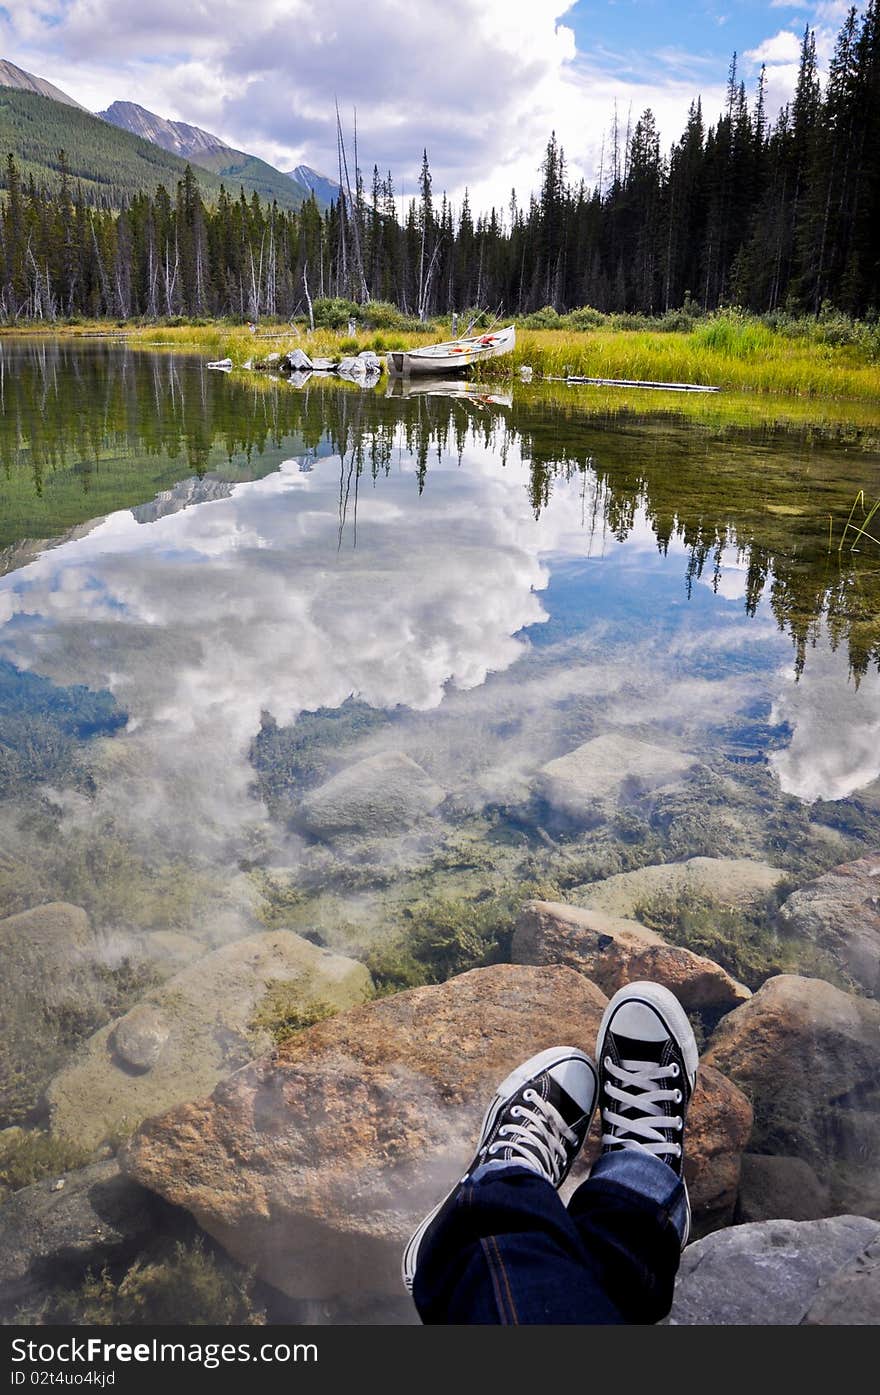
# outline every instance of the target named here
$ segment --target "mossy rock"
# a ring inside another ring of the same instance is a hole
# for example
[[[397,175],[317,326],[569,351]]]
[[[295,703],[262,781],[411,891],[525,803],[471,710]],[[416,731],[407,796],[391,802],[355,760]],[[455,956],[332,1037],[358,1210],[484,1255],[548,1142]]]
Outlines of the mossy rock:
[[[111,1023],[94,1034],[53,1080],[47,1092],[52,1133],[93,1149],[109,1137],[125,1136],[141,1121],[176,1104],[210,1094],[221,1079],[272,1045],[279,1025],[266,1001],[284,983],[289,993],[287,1012],[299,992],[303,1013],[313,1012],[316,1001],[335,1011],[363,1002],[372,993],[372,983],[365,965],[318,947],[291,931],[274,931],[245,938],[208,954],[151,992],[135,1012],[149,1006],[161,1014],[163,1040],[148,1066],[133,1067],[114,1048],[126,1034],[124,1018]]]

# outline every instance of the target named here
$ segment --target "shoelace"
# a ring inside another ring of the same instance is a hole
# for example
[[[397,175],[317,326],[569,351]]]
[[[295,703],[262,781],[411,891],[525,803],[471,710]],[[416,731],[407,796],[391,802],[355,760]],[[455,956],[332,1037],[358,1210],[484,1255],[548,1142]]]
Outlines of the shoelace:
[[[531,1089],[524,1091],[523,1100],[533,1107],[529,1110],[520,1105],[512,1107],[510,1117],[526,1121],[518,1124],[505,1124],[499,1129],[497,1139],[485,1150],[490,1156],[504,1150],[513,1158],[524,1161],[534,1169],[536,1157],[547,1178],[555,1185],[563,1172],[567,1159],[566,1145],[577,1146],[578,1137],[567,1125],[557,1109]]]
[[[679,1134],[683,1129],[682,1115],[666,1115],[664,1105],[670,1101],[680,1105],[683,1098],[681,1090],[664,1088],[662,1081],[679,1078],[680,1070],[676,1063],[661,1067],[655,1062],[624,1060],[618,1067],[606,1056],[604,1066],[609,1075],[616,1077],[620,1084],[606,1083],[606,1093],[613,1100],[637,1113],[626,1116],[605,1107],[602,1112],[603,1124],[620,1130],[620,1134],[602,1133],[602,1147],[613,1145],[646,1151],[660,1157],[667,1155],[681,1157],[681,1147],[661,1131],[672,1129]]]

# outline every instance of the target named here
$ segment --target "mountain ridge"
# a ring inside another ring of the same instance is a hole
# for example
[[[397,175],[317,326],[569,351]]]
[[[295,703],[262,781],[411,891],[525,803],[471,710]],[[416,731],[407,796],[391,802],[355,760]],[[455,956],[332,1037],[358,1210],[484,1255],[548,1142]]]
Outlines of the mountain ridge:
[[[175,183],[190,162],[206,197],[216,199],[222,182],[233,195],[240,187],[268,202],[277,201],[280,207],[296,210],[313,194],[322,211],[338,198],[339,189],[335,182],[304,164],[287,174],[256,156],[229,145],[224,139],[193,124],[160,116],[133,102],[118,99],[103,112],[93,113],[51,83],[7,60],[0,59],[0,146],[14,153],[24,173],[55,187],[61,179],[59,152],[64,148],[70,175],[84,186],[91,200],[116,202],[142,190],[152,191],[158,182]],[[119,139],[104,140],[90,122],[118,132]],[[70,116],[59,120],[57,106],[73,109]],[[144,147],[157,152],[149,157]]]
[[[21,91],[28,91],[66,105],[69,105],[83,111],[88,111],[85,107],[46,79],[34,75],[8,60],[0,59],[0,87],[7,87]]]
[[[291,181],[304,200],[313,193],[320,207],[326,207],[338,197],[338,184],[306,165],[300,165],[290,172],[283,172],[258,157],[234,147],[217,135],[192,124],[163,117],[133,102],[118,100],[96,115],[109,123],[147,140],[174,154],[198,164],[221,176],[240,177],[245,176],[262,184],[264,196],[271,198],[276,191],[276,179]]]

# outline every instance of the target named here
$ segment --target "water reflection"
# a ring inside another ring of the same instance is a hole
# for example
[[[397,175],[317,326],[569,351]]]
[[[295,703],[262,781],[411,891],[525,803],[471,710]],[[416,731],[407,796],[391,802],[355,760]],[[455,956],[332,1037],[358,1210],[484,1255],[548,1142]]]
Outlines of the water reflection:
[[[295,928],[325,946],[366,960],[380,987],[435,980],[508,952],[512,916],[528,894],[577,899],[585,885],[631,868],[707,855],[764,861],[801,881],[880,839],[877,576],[864,557],[827,552],[827,512],[843,511],[878,460],[812,434],[573,409],[572,399],[529,391],[522,400],[471,388],[386,395],[311,382],[300,391],[209,376],[198,363],[97,347],[8,350],[0,447],[4,575],[0,580],[0,916],[54,899],[84,906],[100,939],[101,999],[91,1018],[80,1014],[66,1050],[143,995],[142,980],[125,977],[126,1000],[112,975],[129,960],[167,978],[182,961],[268,926]],[[685,771],[681,780],[634,788],[606,769],[604,800],[556,799],[545,768],[597,737],[624,737]],[[766,908],[739,920],[718,954],[754,987],[779,966]],[[34,1044],[21,1024],[32,1112],[60,1063],[57,1040]],[[0,1125],[35,1115],[8,1092],[0,1058]],[[116,1070],[101,1047],[88,1069]],[[828,965],[795,960],[793,967],[824,974]]]

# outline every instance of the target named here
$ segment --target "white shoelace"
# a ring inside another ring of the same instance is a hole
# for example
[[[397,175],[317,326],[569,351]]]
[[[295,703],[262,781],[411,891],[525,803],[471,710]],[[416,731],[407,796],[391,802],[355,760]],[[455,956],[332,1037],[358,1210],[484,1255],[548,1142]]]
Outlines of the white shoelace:
[[[510,1154],[511,1160],[522,1161],[534,1170],[536,1159],[548,1179],[555,1185],[563,1171],[567,1160],[566,1144],[577,1146],[577,1136],[567,1125],[558,1110],[534,1090],[524,1091],[523,1100],[533,1107],[514,1106],[510,1112],[511,1118],[523,1118],[526,1122],[519,1124],[505,1124],[499,1129],[497,1139],[485,1150],[488,1157],[505,1150]]]
[[[676,1063],[661,1067],[655,1062],[628,1060],[616,1065],[606,1056],[604,1066],[609,1075],[617,1078],[619,1085],[609,1082],[605,1086],[608,1096],[620,1104],[639,1113],[622,1115],[606,1107],[602,1112],[603,1124],[620,1129],[620,1134],[605,1132],[602,1137],[602,1146],[615,1145],[649,1152],[661,1158],[665,1155],[681,1156],[681,1145],[671,1140],[662,1130],[672,1129],[679,1134],[683,1127],[682,1115],[666,1115],[664,1106],[667,1102],[682,1103],[682,1090],[665,1088],[661,1082],[678,1078],[680,1071]]]

